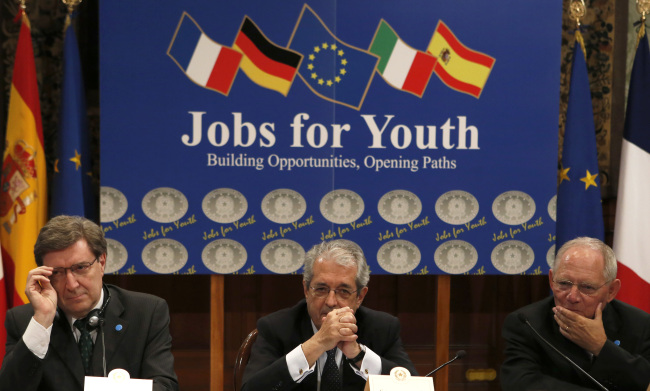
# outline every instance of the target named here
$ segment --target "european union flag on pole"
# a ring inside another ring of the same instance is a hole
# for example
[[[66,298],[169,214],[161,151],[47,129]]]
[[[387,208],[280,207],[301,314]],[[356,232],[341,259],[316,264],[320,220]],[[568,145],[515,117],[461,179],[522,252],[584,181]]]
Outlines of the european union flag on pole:
[[[89,131],[87,123],[85,97],[78,46],[71,16],[67,15],[66,20],[63,57],[63,78],[60,127],[58,136],[57,157],[54,168],[51,216],[63,214],[84,216],[90,219],[96,219],[96,207],[92,194],[89,137]]]
[[[301,53],[304,57],[298,71],[300,77],[314,93],[324,99],[359,110],[363,102],[373,76],[378,57],[364,50],[354,47],[343,42],[330,32],[320,18],[309,6],[305,5],[291,37],[289,43],[289,48]]]
[[[587,236],[604,240],[604,227],[601,200],[601,194],[592,103],[585,57],[580,43],[576,41],[574,49],[574,58],[572,66],[562,159],[557,200],[557,217],[556,252],[565,242],[580,236]]]

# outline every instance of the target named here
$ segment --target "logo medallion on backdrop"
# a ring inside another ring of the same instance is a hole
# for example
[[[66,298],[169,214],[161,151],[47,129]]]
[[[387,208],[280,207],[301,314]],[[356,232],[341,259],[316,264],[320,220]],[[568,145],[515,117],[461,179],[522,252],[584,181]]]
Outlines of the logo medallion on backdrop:
[[[523,224],[532,218],[536,209],[535,203],[532,197],[525,193],[520,191],[508,191],[497,196],[492,205],[492,210],[495,217],[504,224],[513,225]]]
[[[475,266],[478,260],[478,253],[474,246],[465,241],[459,240],[451,240],[444,243],[437,248],[434,254],[434,260],[437,266],[443,271],[450,274],[460,274],[468,272]]]
[[[217,239],[204,247],[201,256],[204,265],[213,272],[221,274],[228,274],[236,272],[243,267],[247,260],[247,251],[239,242],[229,239]]]
[[[380,199],[378,205],[378,211],[381,217],[386,221],[393,224],[407,224],[415,220],[420,214],[422,210],[422,204],[418,196],[411,192],[406,190],[393,190],[383,195]]]
[[[491,260],[494,267],[501,272],[507,274],[519,274],[524,272],[530,268],[534,260],[534,253],[531,247],[526,243],[516,240],[509,240],[511,241],[502,242],[494,248],[491,254]]]
[[[178,271],[188,262],[188,252],[184,245],[177,241],[172,239],[157,239],[147,244],[142,251],[142,259],[145,266],[153,272],[161,274],[170,274]]]
[[[471,194],[467,192],[459,190],[455,190],[442,194],[436,202],[435,207],[436,214],[441,220],[449,224],[461,225],[469,222],[477,216],[479,209],[479,204],[476,198]]]
[[[329,221],[336,224],[348,224],[354,222],[362,216],[365,206],[363,199],[358,194],[351,190],[337,189],[328,193],[321,199],[320,206],[321,214]]]
[[[277,189],[268,193],[262,200],[262,213],[270,220],[279,224],[288,224],[296,221],[302,217],[306,210],[306,199],[299,193],[290,189]]]
[[[303,266],[303,262],[305,251],[301,245],[293,240],[283,239],[279,239],[267,244],[263,249],[261,253],[261,261],[266,268],[274,273],[281,274],[286,274],[296,272],[299,268]]]
[[[128,259],[128,253],[126,247],[121,243],[116,240],[110,238],[106,238],[107,246],[107,252],[105,270],[104,269],[105,274],[109,274],[114,273],[118,271],[123,267],[124,267]]]
[[[126,212],[128,208],[128,200],[122,192],[114,188],[106,186],[101,186],[100,191],[100,221],[103,223],[111,222],[120,219]]]
[[[248,202],[243,194],[236,190],[228,188],[220,188],[212,191],[205,196],[202,202],[202,209],[205,215],[212,221],[222,224],[232,223],[242,218],[248,210]]]
[[[421,260],[421,255],[420,251],[415,244],[405,240],[393,240],[381,246],[377,254],[377,259],[380,266],[386,271],[393,274],[404,274],[413,271],[419,264]]]
[[[167,187],[160,187],[150,191],[143,197],[142,204],[143,211],[147,217],[154,221],[161,223],[170,223],[179,220],[184,216],[188,209],[188,201],[184,194],[178,190]]]
[[[549,202],[547,208],[548,213],[550,218],[554,221],[556,221],[557,215],[557,195],[554,195]]]

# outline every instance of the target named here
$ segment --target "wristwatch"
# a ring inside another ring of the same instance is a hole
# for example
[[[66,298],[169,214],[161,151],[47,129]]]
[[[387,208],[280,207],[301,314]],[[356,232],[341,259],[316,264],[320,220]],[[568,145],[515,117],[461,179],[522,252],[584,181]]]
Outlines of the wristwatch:
[[[360,353],[353,358],[349,359],[348,360],[354,364],[355,364],[363,360],[364,357],[366,352],[365,347],[364,345],[359,344],[360,349]]]

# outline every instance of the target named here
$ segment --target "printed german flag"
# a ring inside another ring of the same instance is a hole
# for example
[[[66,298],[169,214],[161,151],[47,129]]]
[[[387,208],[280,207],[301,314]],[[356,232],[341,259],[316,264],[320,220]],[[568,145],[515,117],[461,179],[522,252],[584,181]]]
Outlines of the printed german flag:
[[[277,91],[286,96],[290,88],[302,59],[302,55],[291,50],[276,45],[266,38],[260,30],[249,18],[245,17],[234,44],[232,48],[243,54],[243,58],[239,66],[251,80],[260,86]]]

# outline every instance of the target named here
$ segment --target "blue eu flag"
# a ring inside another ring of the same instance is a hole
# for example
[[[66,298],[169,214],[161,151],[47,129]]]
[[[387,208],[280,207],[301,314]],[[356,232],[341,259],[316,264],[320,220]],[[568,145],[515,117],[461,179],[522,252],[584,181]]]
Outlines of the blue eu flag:
[[[64,61],[60,127],[58,137],[57,159],[54,168],[51,216],[63,214],[84,216],[90,219],[96,219],[97,213],[91,181],[91,166],[88,123],[87,125],[85,97],[82,74],[77,42],[70,16],[68,16],[67,27],[65,32],[63,58]]]
[[[345,43],[332,34],[322,21],[309,6],[305,5],[289,42],[289,48],[303,54],[304,58],[298,71],[300,77],[314,93],[324,99],[338,103],[359,110],[362,104],[370,84],[377,63],[380,58],[366,51],[356,48]]]
[[[595,128],[586,61],[580,44],[576,42],[574,52],[570,84],[560,178],[557,200],[557,217],[556,252],[565,242],[580,236],[586,236],[604,240],[604,226],[601,199],[601,193],[595,134]]]

